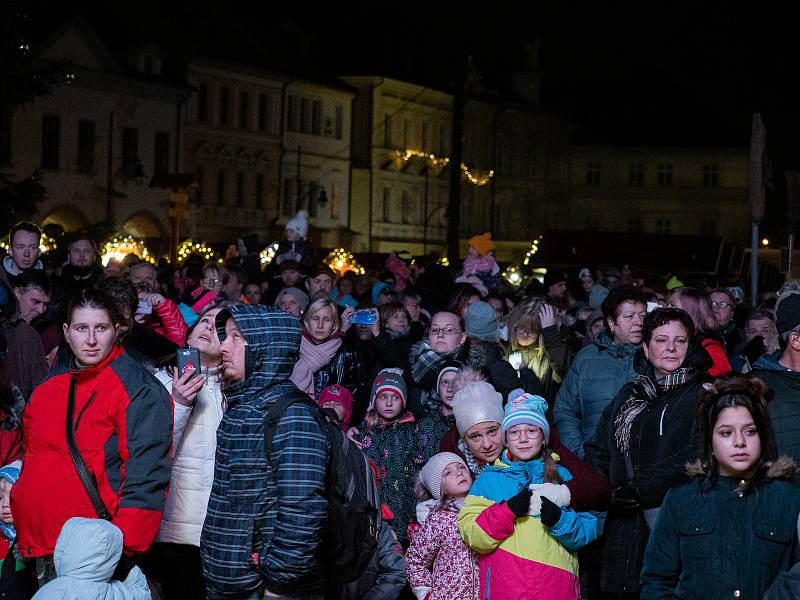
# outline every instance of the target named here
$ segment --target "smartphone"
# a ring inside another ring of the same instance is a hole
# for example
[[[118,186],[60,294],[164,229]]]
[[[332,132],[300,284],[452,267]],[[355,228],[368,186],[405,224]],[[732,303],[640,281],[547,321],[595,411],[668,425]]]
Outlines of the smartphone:
[[[178,376],[180,377],[189,372],[196,374],[199,373],[200,367],[200,360],[198,348],[182,348],[177,351],[177,360]]]
[[[377,319],[377,315],[371,310],[356,310],[349,318],[349,323],[356,324],[371,325],[375,323]]]

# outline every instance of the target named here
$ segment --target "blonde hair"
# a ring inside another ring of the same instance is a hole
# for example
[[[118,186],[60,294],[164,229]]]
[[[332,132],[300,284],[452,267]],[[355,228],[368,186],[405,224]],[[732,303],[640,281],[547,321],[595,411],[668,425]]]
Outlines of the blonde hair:
[[[340,318],[335,304],[328,298],[320,298],[311,303],[308,307],[303,316],[304,323],[308,326],[311,322],[312,317],[324,309],[330,307],[332,312],[332,320],[334,324],[334,331],[340,328],[341,324]]]
[[[508,341],[512,347],[517,345],[517,339],[515,333],[515,328],[519,327],[531,332],[537,336],[537,341],[541,343],[541,323],[539,315],[539,311],[543,305],[547,304],[547,300],[539,296],[534,296],[524,300],[513,309],[510,314],[507,321],[508,331]]]

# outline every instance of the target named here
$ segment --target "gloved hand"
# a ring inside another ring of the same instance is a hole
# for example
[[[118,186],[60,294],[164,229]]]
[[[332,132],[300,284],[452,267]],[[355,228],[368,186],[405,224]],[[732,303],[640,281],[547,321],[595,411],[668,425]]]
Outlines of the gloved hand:
[[[627,509],[638,508],[640,505],[640,499],[637,491],[632,481],[629,482],[612,490],[611,506],[620,509]]]
[[[528,515],[533,516],[540,516],[541,510],[542,498],[547,498],[559,506],[564,507],[570,506],[571,496],[568,486],[561,484],[544,483],[542,484],[532,484],[528,487],[533,491],[531,498]]]
[[[562,509],[546,497],[542,497],[541,502],[541,522],[549,528],[553,527],[559,522],[562,513]]]
[[[420,586],[422,587],[413,588],[413,592],[417,600],[426,600],[430,598],[432,592],[432,588],[424,586]]]
[[[530,501],[532,494],[532,492],[527,486],[514,496],[507,500],[507,507],[514,513],[516,517],[521,517],[527,515],[529,510]]]
[[[743,352],[752,366],[762,355],[766,354],[766,347],[762,336],[756,336],[745,345]]]
[[[129,573],[136,566],[133,560],[129,555],[122,554],[113,574],[112,579],[119,581],[125,581]]]

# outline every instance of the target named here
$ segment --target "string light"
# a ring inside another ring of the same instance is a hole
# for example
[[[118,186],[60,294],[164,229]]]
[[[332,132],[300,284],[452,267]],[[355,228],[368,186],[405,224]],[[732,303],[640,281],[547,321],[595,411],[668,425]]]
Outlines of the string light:
[[[47,252],[57,249],[57,244],[54,238],[51,237],[44,233],[42,233],[40,240],[39,250],[41,254]],[[0,243],[0,250],[8,252],[9,250],[8,242],[3,239]]]
[[[511,266],[500,275],[514,285],[521,285],[524,277],[523,272],[523,268],[529,265],[532,257],[539,251],[539,244],[542,239],[542,236],[539,237],[533,240],[529,249],[526,253],[520,264]]]
[[[407,148],[403,150],[394,150],[393,155],[398,159],[406,162],[413,157],[417,157],[427,159],[434,168],[441,168],[447,165],[450,161],[449,157],[438,157],[431,153],[427,153],[420,150]],[[490,170],[482,174],[477,170],[473,172],[463,161],[461,164],[461,171],[469,182],[479,187],[486,185],[494,175],[494,170]]]
[[[439,264],[446,267],[449,267],[449,261],[448,257],[442,257],[436,262]]]
[[[263,249],[260,253],[260,262],[263,267],[270,264],[274,258],[276,254],[277,250],[279,246],[278,242],[275,242]]]
[[[117,234],[103,244],[102,263],[105,267],[111,259],[118,261],[122,261],[127,255],[134,254],[142,260],[155,264],[155,259],[149,252],[142,240],[137,240],[132,234]]]
[[[359,265],[352,254],[343,248],[336,248],[330,252],[323,262],[336,271],[342,276],[347,271],[351,271],[358,275],[362,275],[365,271],[363,267]]]
[[[178,247],[177,252],[177,258],[178,264],[183,264],[190,254],[195,254],[199,255],[207,262],[213,262],[217,260],[218,256],[217,252],[212,248],[208,246],[205,242],[195,240],[191,239],[184,240]]]

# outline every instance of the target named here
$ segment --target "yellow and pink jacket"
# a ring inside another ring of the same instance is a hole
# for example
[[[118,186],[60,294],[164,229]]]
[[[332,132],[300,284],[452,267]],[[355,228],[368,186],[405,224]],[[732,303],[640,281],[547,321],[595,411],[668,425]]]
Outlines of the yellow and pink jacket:
[[[542,524],[539,517],[524,516],[519,518],[507,507],[506,501],[528,485],[543,482],[544,466],[542,459],[525,462],[511,462],[506,450],[491,466],[487,466],[474,483],[458,517],[458,525],[464,542],[480,555],[480,600],[580,600],[577,550],[597,538],[599,533],[596,517],[588,513],[563,508],[560,520],[551,529]],[[572,478],[570,472],[559,466],[558,472],[564,482]]]

